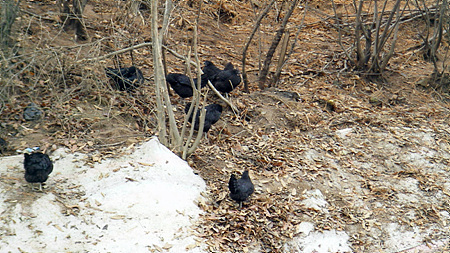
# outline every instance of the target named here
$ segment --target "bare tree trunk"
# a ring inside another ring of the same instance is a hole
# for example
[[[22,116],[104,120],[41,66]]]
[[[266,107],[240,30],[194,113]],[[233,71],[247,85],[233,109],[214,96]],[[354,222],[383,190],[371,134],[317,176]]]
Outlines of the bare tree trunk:
[[[287,52],[283,49],[281,54],[279,54],[284,56],[279,58],[283,58],[283,61],[279,62],[277,68],[277,69],[274,75],[273,84],[275,86],[279,80],[279,78],[281,74],[282,69],[286,64],[290,57],[294,51],[300,32],[303,27],[304,21],[306,16],[306,12],[307,8],[305,8],[305,12],[301,23],[298,27],[297,31],[294,37],[294,40],[290,46],[290,48],[289,52]],[[289,36],[290,35],[286,35],[287,37],[285,42],[288,44]]]
[[[65,30],[71,29],[75,29],[76,36],[78,40],[82,40],[83,41],[88,39],[88,35],[83,21],[82,14],[85,7],[88,1],[89,0],[73,0],[73,5],[72,10],[69,5],[70,0],[60,0],[60,3],[59,3],[62,15],[61,18]]]
[[[437,72],[437,63],[436,65],[437,57],[437,51],[441,43],[444,30],[443,27],[443,23],[446,22],[450,22],[445,18],[446,16],[445,12],[446,13],[448,9],[448,2],[449,1],[445,0],[440,4],[439,20],[437,25],[437,29],[435,29],[435,36],[432,37],[436,38],[433,41],[430,52],[430,57],[432,60],[436,70]]]
[[[267,75],[269,71],[270,64],[276,49],[285,31],[286,26],[289,19],[298,2],[298,0],[294,0],[291,4],[289,11],[286,14],[280,28],[277,32],[268,51],[266,58],[264,62],[262,71],[261,72],[259,80],[259,84],[258,84],[260,89],[264,89],[267,78]]]
[[[276,84],[278,81],[280,77],[282,69],[284,65],[286,57],[287,49],[289,43],[289,39],[290,33],[288,32],[286,32],[283,39],[282,46],[280,53],[276,71],[274,75],[273,82],[269,84],[269,87],[276,86]]]
[[[245,70],[246,60],[247,51],[252,40],[254,36],[260,25],[262,19],[266,16],[269,11],[271,7],[275,2],[277,0],[272,0],[261,13],[257,20],[255,24],[252,32],[245,46],[243,51],[242,66],[242,73],[244,85],[244,88],[245,92],[249,93],[248,82],[247,74]]]
[[[177,129],[176,122],[169,96],[168,94],[162,60],[162,36],[159,35],[157,18],[158,12],[158,0],[152,0],[151,8],[152,18],[151,22],[152,38],[152,45],[155,82],[156,86],[158,113],[158,126],[159,138],[162,144],[169,147],[173,144],[180,143],[181,136]],[[166,127],[166,114],[167,114],[169,125],[169,138],[167,138]],[[168,15],[164,17],[168,19]]]
[[[388,60],[390,59],[393,53],[393,49],[388,54],[382,55],[383,51],[382,50],[392,33],[398,33],[398,27],[401,15],[400,10],[400,6],[401,0],[396,0],[395,4],[391,11],[389,16],[386,22],[385,21],[386,26],[384,30],[380,36],[381,27],[378,20],[376,27],[376,35],[375,40],[374,47],[371,59],[371,65],[369,70],[371,73],[375,73],[379,74],[383,72],[384,69],[382,67],[386,65]],[[383,6],[383,9],[379,15],[376,11],[375,16],[379,17],[379,21],[383,17],[386,11],[387,0],[386,0]],[[395,47],[396,40],[393,40],[391,47]],[[398,17],[394,20],[395,15]],[[398,37],[394,35],[395,39]],[[405,6],[402,13],[406,7],[406,4]]]
[[[5,52],[9,52],[8,46],[10,46],[11,42],[12,42],[11,37],[13,23],[15,22],[19,8],[20,1],[19,0],[16,4],[14,0],[10,0],[6,1],[2,1],[2,3],[0,3],[0,46],[1,46],[0,50],[4,51]]]
[[[161,37],[163,47],[162,50],[162,57],[164,69],[164,73],[167,75],[166,53],[166,51],[164,47],[166,43],[166,37],[168,30],[168,26],[171,13],[171,12],[173,8],[173,4],[172,0],[166,0],[165,5],[165,10],[163,22],[163,27],[162,31],[160,35]],[[166,85],[169,95],[172,96],[169,83],[166,83]]]
[[[152,43],[153,58],[154,70],[154,75],[156,90],[155,88],[156,93],[157,115],[157,121],[158,125],[157,130],[158,134],[158,138],[161,143],[167,147],[169,147],[169,141],[167,137],[166,123],[165,116],[164,91],[164,87],[166,87],[165,80],[165,76],[163,72],[162,55],[160,42],[158,32],[157,14],[158,14],[157,8],[158,0],[151,0],[151,11],[152,17],[151,21]],[[171,108],[168,109],[171,110]]]
[[[88,35],[85,27],[84,24],[82,16],[83,11],[88,1],[89,0],[74,0],[73,3],[74,12],[75,16],[74,23],[75,26],[77,39],[83,41],[88,39]]]

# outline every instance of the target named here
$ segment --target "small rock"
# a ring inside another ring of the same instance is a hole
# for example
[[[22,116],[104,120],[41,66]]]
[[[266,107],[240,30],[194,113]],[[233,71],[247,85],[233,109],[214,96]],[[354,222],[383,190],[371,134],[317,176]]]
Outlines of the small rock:
[[[29,121],[33,121],[41,119],[42,111],[38,109],[37,105],[33,103],[30,103],[25,109],[23,113],[23,116],[25,120]]]

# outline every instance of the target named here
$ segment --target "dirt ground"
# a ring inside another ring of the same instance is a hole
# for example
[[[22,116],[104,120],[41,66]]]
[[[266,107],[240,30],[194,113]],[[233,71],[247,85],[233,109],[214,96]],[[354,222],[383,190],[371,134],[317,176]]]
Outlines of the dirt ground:
[[[297,37],[298,41],[275,87],[259,90],[257,83],[259,63],[263,60],[277,28],[282,23],[277,12],[284,13],[286,6],[279,1],[261,24],[260,32],[250,47],[247,57],[250,94],[244,93],[242,84],[229,95],[241,113],[235,114],[228,107],[209,133],[211,141],[204,140],[188,162],[206,182],[208,202],[201,205],[205,213],[197,227],[197,235],[206,239],[210,252],[227,251],[245,252],[254,249],[264,252],[279,252],[291,239],[299,234],[299,225],[305,221],[313,222],[317,231],[337,230],[347,232],[354,252],[403,252],[416,246],[400,241],[410,232],[423,243],[446,242],[436,252],[449,251],[450,155],[449,94],[423,83],[433,71],[433,65],[423,59],[421,52],[413,48],[421,43],[418,33],[423,31],[424,21],[418,18],[400,25],[401,38],[382,78],[370,80],[352,71],[337,41],[338,33],[327,15],[334,15],[330,1],[315,0],[298,6],[289,22],[290,41],[294,41],[299,25],[303,25]],[[151,41],[149,8],[143,3],[136,9],[125,1],[90,1],[84,12],[89,41],[77,42],[72,31],[62,30],[54,1],[26,1],[21,3],[21,15],[16,23],[19,52],[6,70],[12,74],[3,83],[0,136],[9,143],[5,156],[27,147],[39,146],[50,152],[62,146],[88,154],[87,164],[120,154],[121,150],[147,139],[155,133],[156,121],[151,48],[145,47],[103,59],[99,57],[133,45]],[[230,62],[241,69],[242,50],[253,27],[256,16],[265,6],[264,1],[202,1],[202,11],[199,18],[198,39],[200,61],[209,60],[220,66]],[[166,41],[167,47],[183,55],[188,51],[200,1],[182,1],[176,1]],[[145,85],[132,94],[111,89],[103,69],[118,64],[140,66],[146,78]],[[248,169],[256,185],[256,193],[239,211],[227,195],[227,185],[230,174]],[[305,192],[318,188],[327,201],[326,207],[317,209],[305,207]],[[22,119],[23,109],[31,102],[38,104],[45,114],[40,121],[27,122]],[[168,72],[183,72],[183,61],[167,53]],[[184,104],[176,94],[171,97],[178,119],[182,118]],[[339,13],[351,10],[351,1],[336,1]],[[347,35],[342,44],[351,48],[352,42]],[[211,94],[208,102],[223,103]],[[441,53],[448,49],[448,40],[444,39]]]

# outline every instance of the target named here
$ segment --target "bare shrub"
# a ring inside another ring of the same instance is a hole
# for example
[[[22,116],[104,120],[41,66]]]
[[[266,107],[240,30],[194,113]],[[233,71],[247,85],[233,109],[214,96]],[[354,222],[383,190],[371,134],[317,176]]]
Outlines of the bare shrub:
[[[337,13],[336,6],[332,0],[335,16],[336,26],[339,32],[339,36],[338,41],[350,62],[356,70],[365,75],[376,77],[381,75],[386,67],[394,52],[399,33],[399,27],[401,23],[401,18],[407,6],[408,2],[399,0],[391,1],[385,0],[381,2],[374,0],[369,1],[359,0],[360,1],[353,0],[354,14],[349,14]],[[353,30],[353,46],[350,48],[345,48],[342,42],[343,32],[344,28]]]
[[[447,58],[448,60],[448,47],[444,52],[439,55],[439,49],[442,43],[445,39],[450,40],[449,34],[450,24],[448,0],[437,0],[430,5],[430,1],[420,0],[414,0],[413,3],[415,8],[409,17],[409,21],[414,19],[423,20],[425,24],[423,29],[418,29],[418,34],[423,42],[418,46],[414,48],[421,52],[422,52],[424,59],[432,63],[434,68],[429,77],[419,82],[419,85],[426,83],[426,86],[442,93],[448,94],[450,90],[450,79],[448,73]],[[440,60],[442,64],[438,64]]]
[[[64,29],[75,29],[76,35],[78,40],[84,41],[88,39],[88,35],[85,26],[82,15],[85,7],[88,1],[88,0],[72,0],[72,7],[70,4],[70,0],[59,0],[60,12],[64,14],[61,17],[61,21],[62,19],[64,25]]]
[[[0,14],[0,44],[2,51],[7,52],[7,48],[12,45],[12,38],[10,37],[12,33],[12,27],[15,21],[18,14],[19,8],[18,9],[19,4],[20,3],[12,0],[4,0],[6,1],[2,1],[1,5]]]
[[[420,17],[426,23],[425,27],[423,31],[419,31],[419,35],[423,41],[420,49],[423,51],[424,59],[433,63],[436,69],[437,53],[438,49],[440,46],[444,35],[445,29],[444,29],[449,23],[448,4],[448,0],[437,0],[432,6],[427,6],[426,0],[415,0],[413,5],[417,8],[414,13],[416,17]]]
[[[301,24],[297,29],[297,35],[291,44],[290,51],[287,51],[289,43],[289,31],[287,28],[291,16],[300,1],[295,0],[293,1],[282,1],[280,8],[275,8],[277,12],[276,19],[279,20],[282,13],[283,13],[284,17],[273,38],[264,60],[261,66],[260,62],[259,71],[259,76],[258,85],[260,89],[264,89],[266,86],[270,87],[275,85],[278,81],[282,70],[290,56],[296,44],[299,32],[303,26]],[[247,52],[254,37],[260,28],[261,22],[268,14],[274,4],[276,4],[276,1],[270,1],[260,13],[256,19],[253,30],[249,37],[243,50],[242,65],[242,72],[245,92],[249,92],[248,84],[249,82],[247,77],[246,64]],[[276,71],[268,85],[267,85],[270,66],[276,51],[281,41],[282,43],[279,55]],[[262,59],[263,52],[259,49],[259,58]],[[284,8],[285,2],[288,7]],[[286,9],[284,13],[282,9]]]

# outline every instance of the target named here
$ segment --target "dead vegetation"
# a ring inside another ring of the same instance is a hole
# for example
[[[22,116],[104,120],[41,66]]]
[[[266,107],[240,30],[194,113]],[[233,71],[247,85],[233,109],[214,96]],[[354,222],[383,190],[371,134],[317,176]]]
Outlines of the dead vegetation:
[[[426,62],[420,50],[423,41],[414,34],[427,28],[420,18],[401,19],[406,15],[415,13],[409,5],[383,14],[365,15],[361,5],[359,18],[350,11],[356,7],[352,1],[316,1],[298,3],[285,27],[290,42],[299,39],[286,61],[278,46],[273,58],[281,68],[271,65],[266,75],[279,79],[277,88],[259,90],[258,83],[264,59],[263,52],[269,51],[275,31],[271,28],[279,25],[288,6],[285,1],[274,1],[256,32],[245,56],[249,95],[239,90],[232,93],[232,101],[240,114],[228,109],[211,132],[212,146],[203,140],[189,162],[208,184],[207,201],[199,204],[206,212],[196,230],[199,236],[205,239],[210,251],[247,251],[255,248],[262,252],[280,252],[285,243],[298,234],[298,225],[304,221],[314,222],[317,230],[337,229],[348,232],[355,252],[364,252],[380,250],[379,239],[386,239],[380,224],[397,222],[410,228],[418,227],[428,235],[424,240],[448,238],[448,218],[442,213],[448,209],[449,141],[448,75],[444,60],[448,46],[448,38],[442,37],[443,46],[436,48],[436,64]],[[82,43],[74,39],[73,31],[65,31],[51,1],[29,1],[21,5],[20,20],[13,25],[17,33],[17,55],[3,55],[1,61],[1,117],[0,136],[9,141],[9,153],[30,146],[40,146],[50,150],[62,145],[73,151],[93,153],[88,162],[98,162],[155,134],[158,122],[152,37],[150,6],[144,3],[136,5],[135,1],[93,1],[87,4],[83,16],[90,40]],[[198,61],[211,60],[220,64],[241,62],[245,44],[258,16],[268,4],[263,1],[229,1],[176,1],[164,41],[165,48],[187,56],[193,42],[193,32],[198,28]],[[140,66],[146,78],[144,87],[131,94],[111,89],[104,72],[104,66]],[[351,40],[367,37],[369,32],[368,20],[385,20],[390,14],[402,25],[386,23],[386,32],[398,32],[396,46],[374,52]],[[230,173],[249,169],[257,190],[243,209],[238,209],[228,196],[226,187]],[[328,202],[327,211],[308,208],[303,204],[305,191],[320,189]],[[36,103],[46,115],[39,122],[24,122],[21,111],[31,102]],[[179,126],[184,116],[179,97],[175,95],[165,101]],[[172,54],[166,53],[167,71],[185,72],[185,62]],[[354,66],[366,66],[365,71],[383,72],[383,80],[367,80],[353,71]],[[210,92],[209,101],[220,101]],[[202,9],[196,29],[198,7]],[[386,58],[366,58],[368,51],[373,56]],[[441,74],[429,79],[432,72]],[[417,89],[416,84],[429,90]],[[410,180],[415,187],[408,189]],[[163,16],[163,7],[157,10]]]

